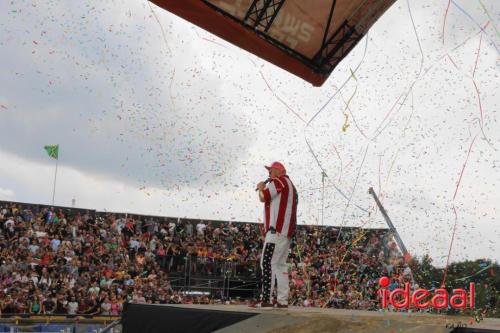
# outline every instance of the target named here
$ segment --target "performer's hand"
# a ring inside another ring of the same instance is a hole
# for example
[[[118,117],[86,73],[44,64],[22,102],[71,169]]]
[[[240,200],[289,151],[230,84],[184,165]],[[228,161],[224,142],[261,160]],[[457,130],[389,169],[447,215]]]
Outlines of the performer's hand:
[[[264,190],[265,186],[265,183],[262,181],[258,183],[256,187],[257,187],[258,190]]]

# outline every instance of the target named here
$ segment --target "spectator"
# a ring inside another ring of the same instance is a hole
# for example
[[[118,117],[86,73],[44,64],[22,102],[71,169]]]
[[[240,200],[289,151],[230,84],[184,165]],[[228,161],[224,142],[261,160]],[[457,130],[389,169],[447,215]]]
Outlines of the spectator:
[[[67,303],[68,303],[65,295],[63,294],[57,294],[56,299],[55,313],[58,314],[66,314],[67,312]]]
[[[192,237],[193,235],[193,225],[191,223],[187,223],[186,228],[186,233],[187,237]],[[175,225],[174,223],[174,227],[175,229]]]
[[[45,314],[53,314],[55,310],[56,306],[56,303],[51,295],[47,294],[46,295],[44,300],[42,303],[42,313]]]
[[[111,310],[112,306],[111,302],[110,302],[108,297],[106,296],[101,304],[101,315],[111,315]]]
[[[76,302],[75,296],[71,296],[70,299],[70,300],[67,305],[67,313],[70,315],[75,315],[77,314],[78,306],[78,302]]]
[[[146,299],[144,297],[142,293],[143,292],[139,290],[135,292],[134,293],[132,301],[135,303],[145,304],[146,303]]]
[[[117,299],[115,295],[113,294],[112,294],[110,302],[111,305],[110,310],[110,314],[116,316],[120,314],[122,309],[122,305],[123,301],[121,299]]]
[[[197,235],[199,238],[203,238],[205,233],[206,226],[204,222],[202,221],[201,221],[196,225]]]

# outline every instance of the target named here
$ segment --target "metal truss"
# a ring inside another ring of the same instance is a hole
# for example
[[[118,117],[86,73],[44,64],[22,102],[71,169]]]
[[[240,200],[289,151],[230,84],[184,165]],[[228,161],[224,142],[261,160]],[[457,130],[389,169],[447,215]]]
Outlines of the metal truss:
[[[251,5],[248,10],[245,16],[243,21],[247,24],[251,26],[255,30],[260,30],[266,32],[268,31],[279,12],[286,0],[253,0]]]
[[[333,69],[351,50],[363,36],[363,35],[357,32],[355,27],[348,24],[348,21],[344,21],[337,31],[326,41],[323,44],[321,48],[313,58],[313,62],[317,67],[317,71],[325,73],[330,73]]]
[[[242,25],[247,28],[251,28],[255,33],[261,37],[303,63],[317,73],[326,75],[330,74],[338,64],[354,47],[362,38],[366,29],[363,28],[362,24],[365,20],[370,19],[373,13],[392,0],[365,0],[355,11],[349,18],[344,21],[336,31],[330,33],[330,29],[333,23],[333,16],[337,2],[336,0],[331,0],[331,5],[328,17],[325,23],[325,28],[320,49],[317,52],[312,58],[308,57],[269,35],[268,32],[279,12],[286,0],[252,0],[250,5],[243,19],[234,16],[211,3],[209,0],[201,0],[208,6]]]

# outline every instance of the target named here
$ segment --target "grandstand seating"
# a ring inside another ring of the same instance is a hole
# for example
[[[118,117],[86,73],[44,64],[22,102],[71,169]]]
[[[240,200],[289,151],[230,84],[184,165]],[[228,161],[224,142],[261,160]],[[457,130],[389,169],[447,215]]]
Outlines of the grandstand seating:
[[[0,310],[3,314],[26,313],[106,315],[119,315],[124,302],[153,303],[239,303],[258,298],[260,271],[259,263],[262,244],[262,228],[258,223],[215,221],[104,212],[82,209],[0,201]],[[387,229],[367,229],[326,226],[299,225],[293,240],[289,257],[290,277],[290,304],[300,306],[315,306],[358,309],[374,309],[378,307],[377,298],[378,278],[385,275],[392,279],[391,289],[411,279],[411,275],[391,234]]]

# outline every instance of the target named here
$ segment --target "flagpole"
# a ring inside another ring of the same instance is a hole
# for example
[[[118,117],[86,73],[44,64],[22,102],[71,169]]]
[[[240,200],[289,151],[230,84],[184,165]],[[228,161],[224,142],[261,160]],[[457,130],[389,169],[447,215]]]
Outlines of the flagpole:
[[[58,157],[57,155],[56,164],[54,180],[53,194],[52,199],[52,205],[54,205],[54,201],[56,185],[57,176],[58,162]]]
[[[323,227],[324,221],[324,200],[325,182],[325,177],[327,177],[326,173],[323,170],[322,172],[322,199],[321,216],[321,224]]]

